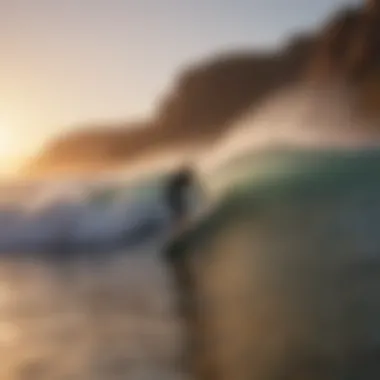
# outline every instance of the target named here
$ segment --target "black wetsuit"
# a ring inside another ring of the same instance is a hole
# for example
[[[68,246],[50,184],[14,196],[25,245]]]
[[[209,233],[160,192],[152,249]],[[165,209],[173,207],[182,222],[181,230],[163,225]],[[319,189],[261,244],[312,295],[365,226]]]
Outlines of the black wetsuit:
[[[188,211],[187,208],[186,192],[192,183],[192,174],[190,170],[185,169],[175,174],[169,181],[167,189],[166,200],[170,211],[174,220],[178,221],[184,217]]]

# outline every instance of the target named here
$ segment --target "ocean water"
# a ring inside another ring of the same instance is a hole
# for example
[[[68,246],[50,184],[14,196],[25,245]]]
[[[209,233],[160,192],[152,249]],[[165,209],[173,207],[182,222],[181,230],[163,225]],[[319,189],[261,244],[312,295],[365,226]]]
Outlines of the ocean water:
[[[22,379],[35,380],[52,379],[180,379],[179,356],[182,347],[180,322],[176,317],[173,307],[174,296],[169,274],[157,254],[158,242],[133,251],[103,252],[102,258],[95,260],[89,255],[63,262],[48,260],[34,255],[3,258],[0,263],[0,353],[2,360],[0,368],[0,379]]]
[[[180,368],[184,329],[174,310],[176,294],[170,276],[161,256],[161,249],[171,231],[170,222],[162,193],[163,177],[157,175],[132,185],[120,181],[116,183],[63,183],[9,184],[0,188],[0,380],[176,380],[187,378]],[[226,136],[226,141],[215,145],[215,152],[209,149],[197,159],[197,171],[212,196],[212,202],[252,170],[252,157],[244,158],[243,163],[233,161],[231,157],[271,146],[292,146],[311,147],[371,145],[380,141],[364,133],[358,133],[346,102],[336,101],[339,97],[312,92],[307,97],[303,91],[298,96],[287,95],[265,105],[257,116],[248,114],[231,127],[232,136]],[[254,167],[263,173],[281,170],[265,159],[262,167],[260,162]]]
[[[35,196],[18,203],[3,202],[0,218],[0,380],[110,380],[181,379],[185,377],[179,366],[182,345],[182,328],[174,309],[175,294],[168,271],[161,257],[161,250],[170,232],[167,211],[163,202],[160,183],[145,184],[122,191],[111,188],[96,197],[87,192],[85,197],[73,197],[73,191],[34,205]]]

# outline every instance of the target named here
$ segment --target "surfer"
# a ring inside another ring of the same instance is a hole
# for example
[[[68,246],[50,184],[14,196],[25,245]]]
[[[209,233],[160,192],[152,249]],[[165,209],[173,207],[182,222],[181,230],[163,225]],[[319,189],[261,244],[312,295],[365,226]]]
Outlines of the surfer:
[[[188,209],[191,207],[189,199],[189,191],[192,186],[194,181],[193,176],[192,170],[188,167],[184,167],[177,172],[170,178],[167,186],[166,195],[166,203],[168,206],[172,222],[178,227],[182,225],[186,218],[190,210]]]

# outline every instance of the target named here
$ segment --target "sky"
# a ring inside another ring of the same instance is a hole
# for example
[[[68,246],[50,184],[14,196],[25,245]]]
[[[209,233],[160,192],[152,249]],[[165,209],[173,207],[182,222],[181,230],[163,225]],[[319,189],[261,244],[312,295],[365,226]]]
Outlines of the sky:
[[[342,0],[119,0],[0,0],[0,169],[7,167],[12,157],[34,153],[47,139],[92,121],[125,120],[148,116],[153,112],[160,96],[169,90],[177,74],[188,64],[211,56],[215,53],[244,48],[257,48],[275,46],[297,31],[316,28],[335,8],[355,1]]]

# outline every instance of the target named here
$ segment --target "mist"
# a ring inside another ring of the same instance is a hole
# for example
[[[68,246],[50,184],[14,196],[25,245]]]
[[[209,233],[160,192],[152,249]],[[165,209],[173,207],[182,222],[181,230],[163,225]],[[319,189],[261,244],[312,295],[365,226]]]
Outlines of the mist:
[[[303,84],[295,87],[283,89],[265,100],[259,105],[244,113],[228,128],[229,132],[209,150],[198,157],[196,164],[197,171],[202,178],[209,183],[213,181],[213,174],[237,158],[253,154],[284,149],[357,149],[374,147],[380,145],[380,135],[370,120],[362,117],[358,111],[357,100],[348,87],[340,84],[325,86],[320,86],[312,84]]]

